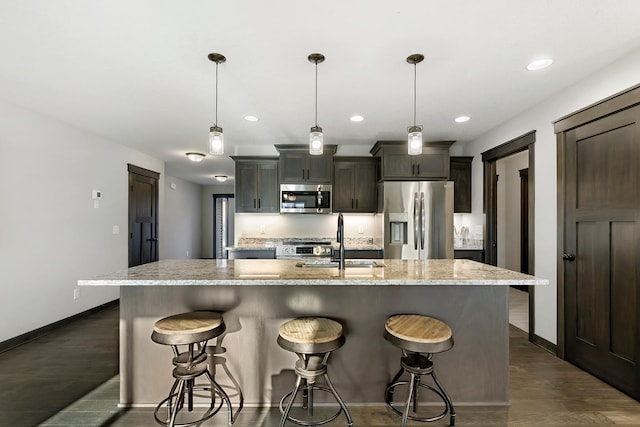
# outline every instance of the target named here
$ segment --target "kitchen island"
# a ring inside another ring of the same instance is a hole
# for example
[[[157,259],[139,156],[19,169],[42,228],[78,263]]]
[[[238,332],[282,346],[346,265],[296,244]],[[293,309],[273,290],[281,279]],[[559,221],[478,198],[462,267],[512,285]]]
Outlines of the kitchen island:
[[[120,405],[125,406],[153,406],[163,399],[171,384],[171,351],[149,340],[154,322],[165,316],[193,310],[215,310],[223,313],[227,329],[221,343],[227,350],[215,372],[223,386],[239,382],[248,405],[273,405],[291,388],[295,376],[292,369],[296,356],[279,348],[276,342],[279,326],[291,318],[310,315],[329,317],[340,321],[345,327],[346,345],[331,355],[331,378],[346,402],[354,404],[382,403],[385,387],[399,367],[399,351],[383,339],[384,322],[389,315],[401,313],[418,313],[438,318],[449,324],[453,330],[455,345],[450,351],[434,356],[438,376],[456,404],[508,404],[509,361],[508,348],[508,285],[548,285],[547,280],[467,260],[377,260],[383,267],[347,267],[343,272],[336,268],[296,266],[297,260],[274,260],[164,260],[77,282],[81,286],[120,286]]]

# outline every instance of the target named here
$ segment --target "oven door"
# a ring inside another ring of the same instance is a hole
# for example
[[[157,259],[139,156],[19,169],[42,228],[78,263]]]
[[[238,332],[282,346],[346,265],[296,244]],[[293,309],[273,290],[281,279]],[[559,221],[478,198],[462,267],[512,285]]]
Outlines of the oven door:
[[[281,184],[280,197],[281,202],[280,213],[331,213],[331,185],[301,185]]]

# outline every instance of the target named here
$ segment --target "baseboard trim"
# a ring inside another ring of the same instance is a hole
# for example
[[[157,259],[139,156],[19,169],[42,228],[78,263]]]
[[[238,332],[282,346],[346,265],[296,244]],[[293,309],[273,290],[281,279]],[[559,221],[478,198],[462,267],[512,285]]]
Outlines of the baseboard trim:
[[[534,334],[532,342],[536,345],[545,350],[556,356],[557,356],[557,345],[556,345],[545,339],[539,336]]]
[[[114,306],[119,303],[119,299],[117,299],[92,308],[77,314],[31,331],[9,339],[0,343],[0,353],[7,351],[48,334],[55,330],[67,325],[77,320],[100,311]]]

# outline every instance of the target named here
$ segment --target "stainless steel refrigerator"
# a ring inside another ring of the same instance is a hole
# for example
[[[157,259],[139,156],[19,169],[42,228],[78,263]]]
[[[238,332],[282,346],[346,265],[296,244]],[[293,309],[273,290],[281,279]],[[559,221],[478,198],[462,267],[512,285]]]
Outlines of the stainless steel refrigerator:
[[[396,259],[434,259],[453,258],[453,213],[454,183],[447,181],[421,181],[419,182],[383,182],[383,189],[384,255],[385,258]]]

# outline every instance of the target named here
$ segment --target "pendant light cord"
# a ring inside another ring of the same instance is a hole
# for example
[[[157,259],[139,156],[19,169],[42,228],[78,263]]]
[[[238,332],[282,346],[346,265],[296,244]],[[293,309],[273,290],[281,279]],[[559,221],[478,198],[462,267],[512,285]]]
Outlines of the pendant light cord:
[[[217,126],[217,122],[218,116],[217,117],[218,103],[218,63],[216,60],[216,66],[215,85],[215,121],[214,126],[218,127]]]
[[[318,127],[317,113],[318,107],[318,64],[316,60],[315,65],[315,119],[316,127]]]
[[[414,64],[414,118],[413,123],[414,121],[414,128],[416,125],[416,103],[417,93],[416,89],[417,81],[417,66],[415,62]]]

